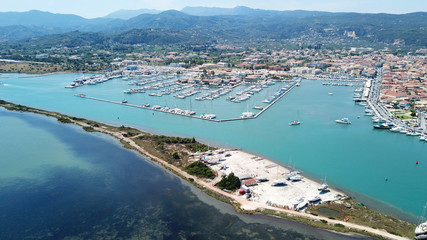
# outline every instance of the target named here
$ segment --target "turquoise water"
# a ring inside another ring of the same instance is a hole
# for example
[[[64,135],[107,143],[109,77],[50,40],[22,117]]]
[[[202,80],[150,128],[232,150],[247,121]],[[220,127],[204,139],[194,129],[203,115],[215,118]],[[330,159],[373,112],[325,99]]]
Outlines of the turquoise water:
[[[0,174],[0,231],[2,239],[129,239],[317,239],[356,239],[354,237],[345,236],[310,227],[292,221],[280,220],[265,216],[252,216],[235,213],[232,206],[208,197],[196,188],[188,184],[146,159],[131,151],[122,148],[115,138],[95,133],[89,134],[74,126],[61,124],[53,119],[28,113],[10,112],[0,109],[1,154],[0,163],[2,167]],[[359,236],[357,239],[367,239]]]
[[[126,95],[121,92],[129,87],[126,82],[117,79],[94,86],[85,86],[74,89],[67,89],[63,87],[80,75],[74,74],[68,74],[33,78],[18,78],[22,75],[10,75],[1,81],[7,84],[0,87],[0,99],[44,109],[118,125],[131,125],[150,132],[173,135],[192,136],[211,144],[227,147],[237,147],[267,157],[285,165],[289,164],[303,171],[305,175],[317,180],[326,177],[329,184],[348,193],[373,208],[413,221],[420,214],[427,199],[427,187],[424,183],[427,179],[427,145],[417,138],[373,129],[370,117],[363,116],[364,108],[353,103],[352,98],[353,87],[344,87],[324,86],[318,81],[303,81],[300,87],[294,89],[256,120],[217,123],[150,111],[74,97],[75,93],[83,93],[89,96],[120,101],[125,98],[132,104],[142,104],[147,102],[153,105],[160,101],[171,107],[177,106],[182,108],[186,104],[201,113],[216,113],[220,118],[232,116],[237,117],[253,105],[257,105],[267,96],[278,89],[278,84],[262,91],[246,103],[235,104],[227,102],[224,97],[215,101],[198,102],[193,100],[185,99],[180,103],[170,96],[159,98],[142,94]],[[350,126],[338,125],[333,120],[348,116],[352,122]],[[296,119],[303,123],[299,126],[290,126],[286,123]],[[333,97],[327,94],[333,92]],[[414,165],[417,160],[420,164]]]

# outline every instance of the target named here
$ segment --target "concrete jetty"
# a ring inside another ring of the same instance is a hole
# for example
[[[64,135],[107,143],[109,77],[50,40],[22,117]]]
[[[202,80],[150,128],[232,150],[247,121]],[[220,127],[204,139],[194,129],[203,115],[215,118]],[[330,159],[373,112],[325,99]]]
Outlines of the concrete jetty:
[[[257,118],[274,104],[278,101],[285,95],[289,92],[296,86],[299,85],[295,81],[287,90],[283,92],[278,96],[270,103],[268,105],[255,115],[251,117],[222,119],[217,119],[203,118],[199,116],[190,115],[167,111],[150,107],[146,107],[142,105],[138,105],[130,104],[125,102],[121,102],[104,99],[87,96],[84,94],[76,94],[75,96],[83,98],[88,99],[99,101],[116,104],[148,110],[177,115],[194,118],[203,120],[207,120],[213,122],[227,122],[240,120],[244,120],[255,119]]]

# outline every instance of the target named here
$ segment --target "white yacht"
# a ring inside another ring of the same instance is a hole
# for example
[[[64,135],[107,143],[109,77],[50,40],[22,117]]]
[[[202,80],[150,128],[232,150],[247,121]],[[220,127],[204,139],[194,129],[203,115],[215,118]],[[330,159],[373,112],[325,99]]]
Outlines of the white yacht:
[[[290,125],[299,125],[302,123],[299,121],[293,121],[288,124]]]
[[[395,132],[401,132],[399,131],[404,130],[400,127],[394,127],[390,129],[390,131]]]
[[[276,179],[278,180],[274,180],[272,184],[272,186],[281,186],[286,185],[286,179]]]
[[[416,227],[415,232],[415,239],[427,239],[427,222],[423,222],[425,223],[422,223]]]
[[[292,176],[288,179],[291,180],[293,182],[302,180],[302,177],[298,175],[293,175],[295,176]]]
[[[318,187],[318,190],[321,191],[326,191],[328,189],[328,185],[325,183],[322,184],[322,185]]]
[[[301,195],[300,197],[295,198],[292,202],[293,205],[296,206],[304,201],[304,199]]]
[[[309,202],[316,202],[321,200],[320,196],[318,195],[316,195],[308,199]]]
[[[297,210],[301,210],[307,206],[307,202],[306,202],[302,201],[304,202],[299,203],[296,207]]]
[[[351,124],[350,120],[347,118],[341,118],[343,119],[335,120],[336,123],[343,124]]]
[[[243,112],[241,116],[241,118],[251,118],[255,116],[255,113],[251,112]]]

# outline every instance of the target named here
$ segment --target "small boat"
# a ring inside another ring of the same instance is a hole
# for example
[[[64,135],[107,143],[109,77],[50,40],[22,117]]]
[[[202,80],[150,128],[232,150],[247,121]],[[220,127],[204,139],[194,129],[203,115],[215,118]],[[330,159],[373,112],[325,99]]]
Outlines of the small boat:
[[[399,131],[404,130],[400,127],[394,127],[389,130],[392,132],[401,132]]]
[[[303,202],[299,203],[296,207],[297,210],[301,210],[306,207],[308,203],[306,202]]]
[[[305,199],[301,196],[299,197],[294,199],[292,202],[293,205],[296,206],[303,202],[304,200]]]
[[[251,118],[255,116],[255,113],[251,112],[243,112],[241,116],[241,118]]]
[[[423,222],[425,223],[422,223],[416,227],[415,232],[415,238],[418,239],[427,239],[427,222]]]
[[[292,176],[288,179],[291,180],[293,182],[299,181],[302,180],[302,177],[298,175],[293,175],[295,176]]]
[[[272,186],[281,186],[286,185],[286,179],[276,179],[278,180],[274,180],[272,184]]]
[[[351,123],[348,118],[341,118],[343,119],[335,120],[336,123],[343,124],[351,124]]]
[[[333,95],[333,93],[331,92],[329,92],[328,95]]]
[[[399,132],[403,134],[407,134],[409,132],[407,130],[403,129],[399,131]]]
[[[316,195],[308,199],[309,202],[316,202],[321,200],[320,196],[318,195]]]
[[[253,108],[258,110],[262,110],[264,108],[261,106],[254,106]]]
[[[121,103],[124,103],[122,104],[129,102],[126,100],[122,100]]]
[[[326,176],[324,180],[323,178],[322,185],[321,185],[316,189],[319,190],[321,192],[328,190],[328,186],[329,187],[327,183],[326,182]]]
[[[376,129],[392,129],[390,128],[392,127],[387,124],[382,123],[382,124],[374,125],[372,126]]]
[[[255,178],[257,182],[264,182],[268,181],[267,177],[263,176],[259,176]]]
[[[290,125],[299,125],[302,123],[299,121],[293,121],[288,124]]]

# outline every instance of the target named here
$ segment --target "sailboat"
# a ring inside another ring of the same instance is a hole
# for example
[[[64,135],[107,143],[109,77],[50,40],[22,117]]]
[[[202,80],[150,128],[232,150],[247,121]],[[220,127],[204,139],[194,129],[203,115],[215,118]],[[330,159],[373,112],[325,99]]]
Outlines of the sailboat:
[[[301,122],[296,120],[294,121],[293,121],[289,123],[288,124],[292,126],[299,125],[301,124]],[[299,114],[300,113],[297,113],[297,118]]]
[[[324,180],[325,181],[323,181],[321,186],[318,187],[318,190],[321,192],[326,191],[328,188],[328,186],[326,182],[326,176]]]
[[[427,239],[427,222],[425,218],[426,209],[427,207],[427,202],[425,206],[424,205],[423,213],[420,219],[420,224],[416,227],[415,232],[415,239],[419,240],[422,239]]]

